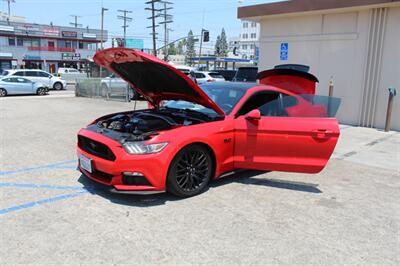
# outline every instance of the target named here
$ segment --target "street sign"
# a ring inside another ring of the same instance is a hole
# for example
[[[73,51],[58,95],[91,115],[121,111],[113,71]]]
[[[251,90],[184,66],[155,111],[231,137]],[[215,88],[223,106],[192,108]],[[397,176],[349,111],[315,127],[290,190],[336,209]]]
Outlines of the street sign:
[[[287,61],[288,59],[288,43],[281,43],[280,50],[280,60],[283,61]]]
[[[144,42],[143,39],[137,39],[129,38],[131,39],[126,39],[126,48],[136,49],[141,50],[143,50],[144,46]]]

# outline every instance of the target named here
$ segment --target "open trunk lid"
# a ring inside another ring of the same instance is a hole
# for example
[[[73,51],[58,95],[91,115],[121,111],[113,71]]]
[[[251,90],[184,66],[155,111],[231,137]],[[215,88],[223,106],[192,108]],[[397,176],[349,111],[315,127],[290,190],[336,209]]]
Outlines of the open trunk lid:
[[[316,83],[320,81],[313,75],[298,67],[293,67],[290,65],[286,65],[284,66],[277,66],[273,69],[263,71],[257,74],[257,79],[259,79],[260,84],[269,85],[273,86],[290,91],[296,94],[315,94],[316,88]]]

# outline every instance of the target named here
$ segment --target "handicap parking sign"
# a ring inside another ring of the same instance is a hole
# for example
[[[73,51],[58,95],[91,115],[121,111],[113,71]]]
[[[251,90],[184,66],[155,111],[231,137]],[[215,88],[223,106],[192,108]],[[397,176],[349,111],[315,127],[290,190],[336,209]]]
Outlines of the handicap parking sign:
[[[280,56],[280,60],[284,61],[288,60],[288,43],[281,43]]]

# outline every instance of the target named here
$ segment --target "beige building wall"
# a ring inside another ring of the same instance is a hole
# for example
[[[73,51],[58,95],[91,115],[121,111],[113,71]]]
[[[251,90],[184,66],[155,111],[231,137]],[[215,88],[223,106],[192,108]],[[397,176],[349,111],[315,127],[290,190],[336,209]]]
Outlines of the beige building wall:
[[[360,121],[363,110],[362,104],[364,93],[367,60],[370,48],[369,39],[371,35],[371,22],[372,10],[365,9],[344,12],[320,14],[279,17],[268,17],[261,19],[260,60],[259,66],[261,70],[270,68],[278,64],[289,63],[299,63],[311,66],[311,73],[315,74],[320,80],[317,91],[318,94],[327,95],[328,91],[329,80],[333,77],[335,89],[334,96],[342,98],[342,104],[337,117],[343,123],[355,125],[361,125]],[[374,100],[375,104],[373,118],[373,125],[367,126],[384,127],[388,94],[387,86],[395,86],[400,91],[400,7],[390,7],[387,12],[387,17],[382,17],[386,22],[384,37],[381,65],[372,69],[376,72],[380,72],[376,88]],[[392,128],[400,131],[400,94],[395,101],[394,114],[392,120]],[[288,61],[280,61],[280,46],[283,41],[289,43]]]

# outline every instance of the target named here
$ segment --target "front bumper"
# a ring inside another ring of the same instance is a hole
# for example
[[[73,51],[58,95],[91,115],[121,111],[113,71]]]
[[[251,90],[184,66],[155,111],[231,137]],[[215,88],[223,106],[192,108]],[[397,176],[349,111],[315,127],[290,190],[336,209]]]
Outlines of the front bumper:
[[[91,159],[92,165],[92,172],[90,173],[84,169],[82,169],[79,163],[78,168],[83,175],[96,182],[109,187],[111,191],[115,193],[136,194],[152,194],[165,192],[165,186],[169,163],[168,153],[163,152],[158,154],[138,155],[131,155],[127,153],[119,143],[100,134],[83,129],[79,133],[79,135],[96,141],[107,146],[115,156],[114,160],[101,158],[86,151],[78,145],[77,149],[78,159],[81,154]],[[127,172],[137,172],[141,173],[146,181],[146,185],[142,183],[138,185],[127,184],[123,174]]]

